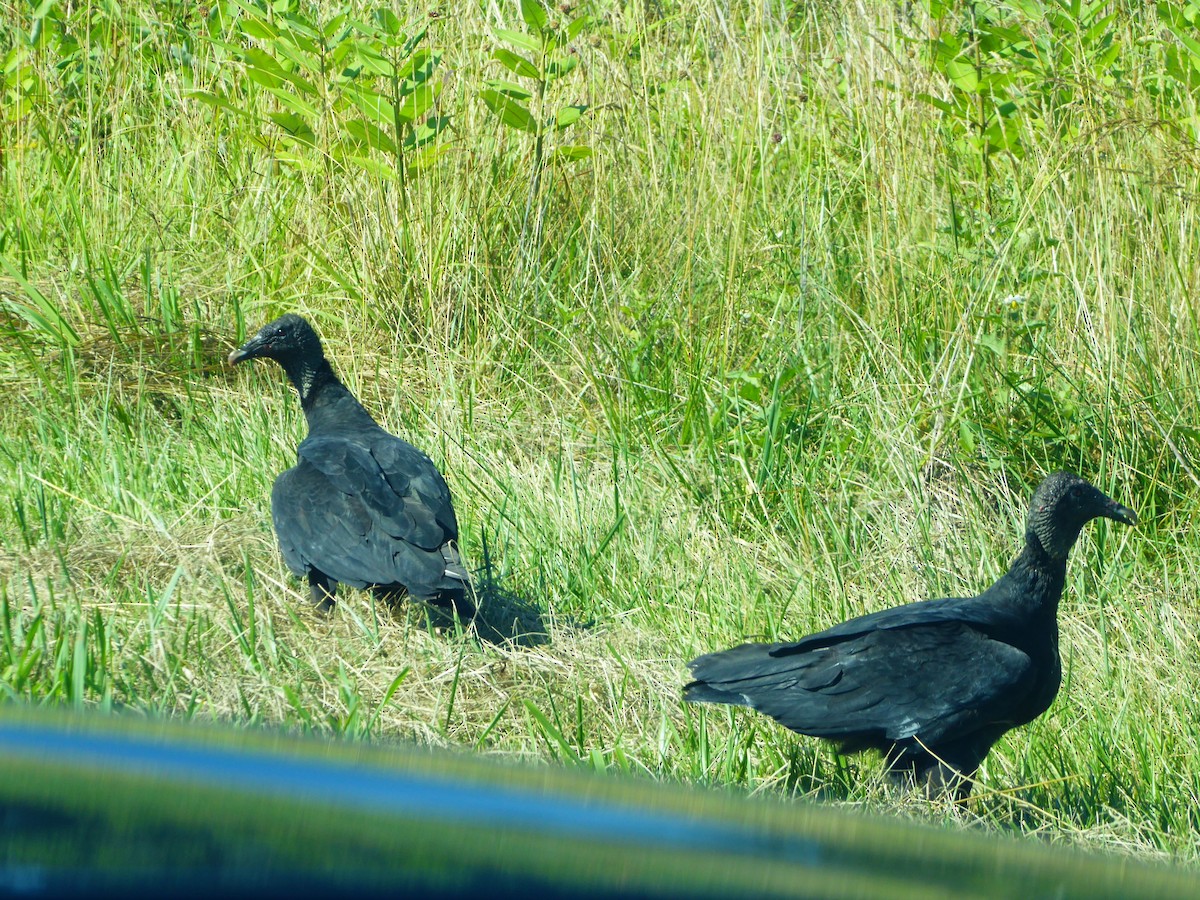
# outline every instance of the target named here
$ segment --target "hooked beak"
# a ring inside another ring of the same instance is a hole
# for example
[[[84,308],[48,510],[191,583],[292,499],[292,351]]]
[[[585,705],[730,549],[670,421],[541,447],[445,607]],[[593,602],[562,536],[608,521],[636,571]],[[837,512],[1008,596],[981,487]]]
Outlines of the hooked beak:
[[[1135,512],[1131,509],[1111,500],[1110,504],[1104,513],[1104,516],[1127,525],[1132,526],[1136,525],[1138,520]]]
[[[252,338],[239,348],[234,350],[228,355],[227,360],[230,365],[233,365],[243,361],[257,357],[263,348],[263,343],[257,336]]]

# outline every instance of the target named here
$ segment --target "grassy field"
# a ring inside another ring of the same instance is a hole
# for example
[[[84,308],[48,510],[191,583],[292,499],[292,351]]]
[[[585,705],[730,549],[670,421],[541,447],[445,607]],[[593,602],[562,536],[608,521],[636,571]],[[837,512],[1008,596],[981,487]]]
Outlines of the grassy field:
[[[0,1],[0,556],[0,688],[11,701],[107,708],[431,744],[847,804],[918,818],[1200,863],[1200,536],[1200,209],[1200,29],[1189,13],[1118,2],[1091,11],[1054,2],[947,10],[877,4],[683,0],[550,11],[563,45],[549,48],[511,3],[413,11],[404,34],[429,26],[419,43],[353,30],[330,3],[255,13],[234,3],[53,4],[47,9]],[[845,759],[752,713],[681,705],[688,658],[750,638],[796,637],[853,615],[925,597],[976,593],[1002,572],[1019,547],[1028,497],[1043,474],[1075,469],[1142,516],[1138,529],[1093,525],[1074,551],[1061,613],[1064,688],[1048,714],[995,746],[970,804],[930,803],[886,789],[877,759]],[[269,489],[305,431],[297,400],[277,366],[222,364],[245,333],[286,310],[312,318],[338,371],[379,421],[431,453],[453,488],[466,556],[485,581],[483,623],[464,634],[348,591],[331,618],[314,613],[281,562],[269,525]],[[361,61],[383,58],[429,73],[390,132],[358,85],[399,89]]]

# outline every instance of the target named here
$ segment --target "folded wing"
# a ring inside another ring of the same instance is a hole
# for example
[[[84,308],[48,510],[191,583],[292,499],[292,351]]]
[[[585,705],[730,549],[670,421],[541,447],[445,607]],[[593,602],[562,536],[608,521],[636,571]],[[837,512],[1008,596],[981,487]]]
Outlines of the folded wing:
[[[298,464],[277,477],[272,494],[272,515],[286,564],[299,576],[313,567],[339,582],[358,588],[374,585],[402,585],[415,596],[425,596],[460,585],[465,576],[452,543],[457,539],[457,525],[446,483],[430,459],[414,447],[380,430],[370,435],[311,436],[300,444]]]
[[[1034,666],[1027,654],[960,621],[933,621],[876,630],[848,629],[849,636],[818,635],[794,644],[750,644],[698,658],[691,664],[695,680],[684,689],[687,700],[745,705],[765,713],[796,732],[843,742],[849,748],[877,745],[881,741],[899,741],[916,737],[931,747],[948,738],[1017,718],[1027,696],[1037,687]]]

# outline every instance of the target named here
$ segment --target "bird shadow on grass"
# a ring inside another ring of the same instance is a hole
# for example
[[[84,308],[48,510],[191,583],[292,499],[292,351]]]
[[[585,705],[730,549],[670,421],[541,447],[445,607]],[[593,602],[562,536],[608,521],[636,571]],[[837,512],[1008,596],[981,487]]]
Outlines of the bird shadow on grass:
[[[497,571],[485,537],[482,543],[483,563],[472,575],[472,596],[478,611],[470,623],[471,629],[480,641],[497,645],[505,644],[526,647],[542,646],[551,642],[550,632],[545,620],[545,610],[527,597],[504,583],[504,579]],[[429,606],[431,625],[448,627],[453,625],[453,616],[446,610]],[[592,623],[566,623],[573,627],[587,627]]]

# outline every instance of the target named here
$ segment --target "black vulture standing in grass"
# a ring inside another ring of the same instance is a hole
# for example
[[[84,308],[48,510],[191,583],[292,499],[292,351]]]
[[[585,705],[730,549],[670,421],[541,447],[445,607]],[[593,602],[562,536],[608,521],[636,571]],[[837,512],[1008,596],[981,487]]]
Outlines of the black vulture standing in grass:
[[[1133,526],[1137,516],[1076,475],[1057,472],[1044,480],[1033,496],[1023,549],[998,581],[978,596],[916,602],[852,619],[793,643],[748,644],[700,657],[689,663],[695,679],[683,690],[686,701],[748,706],[770,716],[793,731],[837,742],[844,753],[879,749],[895,775],[909,773],[929,791],[955,787],[959,798],[969,795],[974,774],[994,743],[1008,730],[1030,722],[1046,710],[1059,690],[1061,675],[1056,614],[1064,585],[1067,558],[1085,523],[1100,516]]]
[[[408,443],[384,431],[337,378],[323,352],[319,338],[308,321],[291,313],[266,325],[228,359],[231,364],[254,358],[270,358],[279,363],[298,392],[308,426],[308,436],[299,444],[297,464],[276,477],[272,493],[272,518],[287,568],[309,582],[313,603],[323,610],[331,609],[339,582],[393,599],[404,594],[455,611],[464,619],[474,615],[469,582],[456,546],[458,528],[447,483],[428,456]]]

